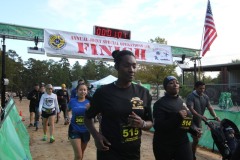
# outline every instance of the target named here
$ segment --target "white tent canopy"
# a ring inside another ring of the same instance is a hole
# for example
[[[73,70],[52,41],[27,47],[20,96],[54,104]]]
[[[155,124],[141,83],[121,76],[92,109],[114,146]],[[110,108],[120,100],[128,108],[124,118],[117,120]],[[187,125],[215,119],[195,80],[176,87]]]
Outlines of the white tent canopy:
[[[117,78],[111,75],[108,76],[104,78],[99,80],[92,83],[91,84],[95,87],[100,86],[98,85],[103,85],[111,83],[117,80]]]

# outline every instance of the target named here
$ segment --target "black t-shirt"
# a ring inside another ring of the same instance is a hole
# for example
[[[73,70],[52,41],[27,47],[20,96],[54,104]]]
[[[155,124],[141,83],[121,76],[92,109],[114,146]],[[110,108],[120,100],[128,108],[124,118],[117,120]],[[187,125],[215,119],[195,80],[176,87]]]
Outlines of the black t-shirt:
[[[67,105],[67,104],[69,101],[69,96],[67,90],[59,89],[61,90],[58,90],[56,94],[57,94],[58,101],[59,105]]]
[[[187,135],[187,130],[183,130],[181,127],[181,124],[183,120],[184,119],[180,116],[179,111],[185,109],[187,109],[183,107],[183,101],[179,96],[175,97],[170,96],[166,94],[166,95],[154,103],[153,109],[154,129],[155,129],[153,143],[156,143],[156,146],[160,145],[163,146],[175,146],[184,143],[189,142]],[[191,114],[190,111],[187,113]]]
[[[100,112],[102,116],[101,125],[101,131],[104,136],[109,140],[111,144],[110,149],[115,150],[116,153],[118,153],[126,159],[128,155],[132,155],[136,153],[136,157],[140,156],[138,151],[140,150],[141,138],[141,129],[137,128],[128,127],[128,118],[132,111],[139,115],[142,119],[147,120],[152,120],[151,109],[151,97],[148,90],[141,86],[133,84],[127,88],[119,88],[112,83],[111,84],[105,85],[98,88],[93,96],[90,109],[86,111],[85,115],[89,118],[94,118]]]
[[[34,89],[35,90],[32,90],[29,94],[28,92],[27,99],[30,100],[30,105],[28,106],[32,107],[36,107],[40,104],[39,103],[41,96],[41,92]]]

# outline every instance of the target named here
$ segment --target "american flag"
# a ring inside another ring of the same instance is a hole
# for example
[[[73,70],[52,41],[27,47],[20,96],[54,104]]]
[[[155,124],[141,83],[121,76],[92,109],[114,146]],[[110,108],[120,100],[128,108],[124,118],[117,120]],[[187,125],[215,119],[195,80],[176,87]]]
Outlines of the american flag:
[[[213,16],[211,8],[210,1],[208,0],[208,2],[206,14],[204,28],[204,39],[202,47],[202,58],[210,48],[211,45],[217,36],[217,34],[213,18]]]

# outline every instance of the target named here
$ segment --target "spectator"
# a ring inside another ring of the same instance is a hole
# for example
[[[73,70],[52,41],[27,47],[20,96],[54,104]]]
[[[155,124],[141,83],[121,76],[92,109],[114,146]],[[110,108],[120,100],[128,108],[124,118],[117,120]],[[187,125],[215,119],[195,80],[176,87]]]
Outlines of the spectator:
[[[71,98],[75,98],[77,95],[76,88],[74,88],[71,92]],[[82,79],[79,79],[78,82],[77,86],[79,84],[84,84],[86,82]]]

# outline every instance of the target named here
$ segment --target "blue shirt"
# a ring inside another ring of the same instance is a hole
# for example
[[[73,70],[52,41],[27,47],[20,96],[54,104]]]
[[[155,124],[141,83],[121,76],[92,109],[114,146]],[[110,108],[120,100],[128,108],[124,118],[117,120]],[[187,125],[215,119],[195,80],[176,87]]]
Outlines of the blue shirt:
[[[81,102],[78,101],[78,98],[72,98],[69,103],[68,105],[68,109],[72,111],[71,126],[72,124],[73,130],[75,130],[79,132],[84,132],[88,131],[85,125],[84,124],[84,117],[87,105],[90,103],[89,100],[86,99],[85,101]]]

